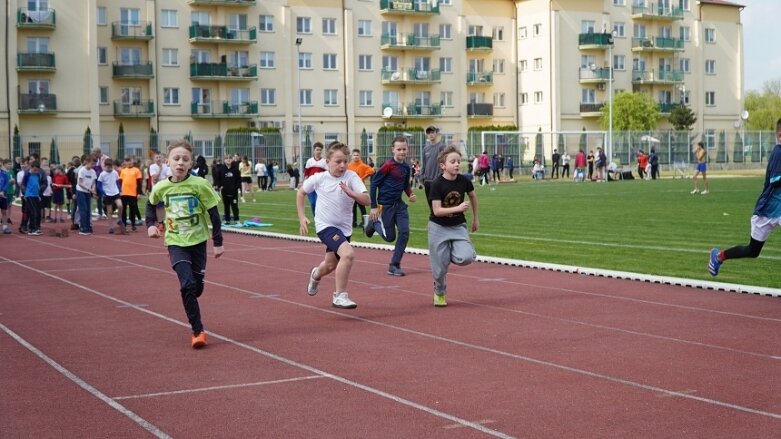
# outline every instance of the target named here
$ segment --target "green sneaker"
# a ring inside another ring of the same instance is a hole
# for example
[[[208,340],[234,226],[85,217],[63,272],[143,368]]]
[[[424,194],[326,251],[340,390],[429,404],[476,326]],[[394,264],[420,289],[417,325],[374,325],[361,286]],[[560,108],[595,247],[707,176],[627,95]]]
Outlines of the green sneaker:
[[[434,298],[433,303],[435,307],[446,307],[447,305],[445,295],[442,295],[434,294]]]

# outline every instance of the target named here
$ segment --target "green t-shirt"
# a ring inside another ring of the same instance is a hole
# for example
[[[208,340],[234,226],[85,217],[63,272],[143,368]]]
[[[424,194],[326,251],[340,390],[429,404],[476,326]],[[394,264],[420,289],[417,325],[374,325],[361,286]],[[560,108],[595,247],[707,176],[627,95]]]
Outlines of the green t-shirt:
[[[163,180],[155,184],[149,196],[149,201],[153,206],[163,201],[165,208],[165,245],[172,245],[184,247],[195,245],[208,240],[210,236],[208,224],[208,210],[218,205],[219,197],[206,179],[190,176],[179,182],[173,182],[168,179]]]

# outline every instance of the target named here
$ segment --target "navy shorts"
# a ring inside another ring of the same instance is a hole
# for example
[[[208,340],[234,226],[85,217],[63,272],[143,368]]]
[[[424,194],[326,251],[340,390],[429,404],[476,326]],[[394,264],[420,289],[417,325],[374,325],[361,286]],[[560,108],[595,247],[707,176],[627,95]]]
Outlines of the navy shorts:
[[[8,206],[8,199],[5,197],[0,197],[0,210],[7,210]]]
[[[321,241],[325,244],[327,248],[327,252],[337,253],[338,248],[342,245],[343,242],[350,242],[350,236],[345,236],[339,228],[335,227],[327,227],[321,231],[317,233],[317,234]]]
[[[114,206],[115,202],[119,199],[120,199],[120,194],[115,194],[117,195],[104,195],[103,200],[104,206]]]
[[[186,247],[171,245],[167,247],[170,261],[172,267],[182,262],[188,263],[195,267],[203,268],[206,264],[207,258],[207,243],[205,240],[204,242],[191,246]]]

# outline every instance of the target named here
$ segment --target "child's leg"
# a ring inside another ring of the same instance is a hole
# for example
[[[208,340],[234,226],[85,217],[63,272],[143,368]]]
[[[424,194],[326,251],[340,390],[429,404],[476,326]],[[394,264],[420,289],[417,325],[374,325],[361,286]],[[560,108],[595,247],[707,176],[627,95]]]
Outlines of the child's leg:
[[[349,274],[354,260],[354,250],[349,242],[343,242],[340,246],[337,252],[339,257],[335,271],[335,292],[346,292],[349,278]],[[332,253],[329,253],[335,260],[336,256]]]
[[[320,263],[317,268],[317,279],[318,281],[332,272],[336,269],[339,261],[334,252],[326,252],[324,259]]]
[[[401,260],[404,255],[409,238],[409,217],[407,207],[407,205],[402,202],[400,202],[395,205],[393,222],[398,230],[398,234],[396,240],[392,257],[390,264],[396,267],[400,267]]]
[[[194,336],[203,331],[203,327],[199,305],[197,298],[203,293],[203,281],[205,273],[206,257],[206,242],[189,247],[168,246],[172,267],[177,274],[180,284],[180,291],[183,305]]]
[[[239,221],[239,207],[238,198],[234,196],[231,206],[233,214],[233,220],[235,221]]]
[[[228,195],[223,194],[222,197],[224,214],[223,215],[225,223],[230,221],[230,212],[232,197]]]
[[[445,295],[447,287],[446,278],[451,258],[451,249],[450,244],[447,240],[447,228],[441,226],[430,221],[428,226],[429,257],[432,270],[434,285],[434,293],[438,295]]]

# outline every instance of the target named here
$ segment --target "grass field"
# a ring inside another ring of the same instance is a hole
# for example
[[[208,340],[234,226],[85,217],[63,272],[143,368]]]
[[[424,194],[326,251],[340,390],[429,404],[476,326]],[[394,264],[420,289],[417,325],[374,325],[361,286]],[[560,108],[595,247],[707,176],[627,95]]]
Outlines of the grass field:
[[[477,188],[481,229],[471,236],[479,254],[484,255],[553,263],[770,287],[781,288],[781,243],[778,231],[767,241],[760,258],[728,261],[717,278],[711,278],[706,268],[709,249],[714,246],[722,248],[748,244],[750,228],[749,221],[757,197],[762,189],[762,177],[755,176],[713,175],[710,181],[711,194],[691,196],[692,181],[679,179],[639,180],[603,183],[575,183],[559,180],[538,182],[524,181]],[[295,211],[295,192],[284,187],[276,191],[257,194],[258,203],[247,202],[240,205],[242,219],[257,216],[274,226],[262,230],[298,235],[298,223]],[[409,247],[427,248],[426,226],[428,213],[422,190],[416,190],[421,201],[410,205],[411,233]],[[376,236],[369,240],[356,228],[353,241],[385,242]],[[309,236],[315,236],[312,226]]]

